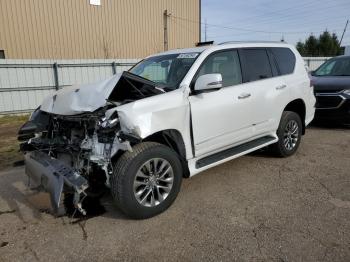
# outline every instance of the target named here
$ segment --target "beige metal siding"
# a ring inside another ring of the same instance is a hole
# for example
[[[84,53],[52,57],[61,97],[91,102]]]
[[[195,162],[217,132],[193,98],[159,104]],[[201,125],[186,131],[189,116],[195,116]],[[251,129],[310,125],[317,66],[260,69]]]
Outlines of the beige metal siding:
[[[94,6],[89,4],[89,0],[0,0],[0,50],[5,50],[6,58],[17,59],[55,59],[104,58],[140,58],[156,52],[163,51],[163,13],[166,8],[171,15],[168,19],[168,31],[169,49],[177,48],[190,47],[199,41],[200,0],[101,0],[101,6]]]

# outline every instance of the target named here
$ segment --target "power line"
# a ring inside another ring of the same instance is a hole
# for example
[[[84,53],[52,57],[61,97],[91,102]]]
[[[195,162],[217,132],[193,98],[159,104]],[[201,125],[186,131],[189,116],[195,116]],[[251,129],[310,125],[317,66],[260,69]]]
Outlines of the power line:
[[[232,36],[250,35],[253,33],[249,32],[242,32],[244,33],[240,32],[239,33],[237,32],[233,32],[231,33],[224,34],[218,35],[213,35],[209,34],[208,37],[209,38],[220,38]],[[336,33],[342,32],[340,31],[343,29],[340,29],[336,30],[332,30],[331,33],[335,32]],[[303,32],[305,33],[300,33],[302,34],[309,35],[311,33],[316,33],[314,32]],[[320,31],[317,33],[322,33],[325,31]]]
[[[259,20],[256,22],[260,25],[262,25],[274,23],[293,23],[295,26],[295,23],[306,23],[306,21],[311,20],[314,22],[319,21],[320,19],[315,19],[311,17],[313,16],[306,17],[304,16],[310,13],[311,14],[315,15],[315,13],[318,13],[321,11],[330,11],[330,9],[335,8],[333,7],[339,8],[339,6],[326,6],[328,7],[320,8],[315,8],[312,10],[306,10],[295,13],[292,13],[284,14],[283,17],[278,18],[274,17],[266,17],[265,19]],[[324,15],[320,14],[319,14],[319,18],[322,20],[325,20]],[[327,22],[333,22],[329,16]],[[337,18],[337,19],[341,18],[339,17],[340,16],[333,18],[333,20]],[[301,18],[300,15],[304,15]],[[343,20],[345,18],[343,17],[342,17]],[[245,20],[247,19],[243,19],[241,20]]]
[[[315,0],[317,1],[308,2],[300,4],[299,5],[286,8],[281,9],[274,11],[269,11],[266,13],[270,14],[274,14],[285,15],[278,12],[294,9],[296,7],[303,7],[303,8],[307,7],[311,7],[315,3],[319,3],[319,0]],[[261,17],[265,18],[266,16],[266,14],[259,14],[261,15],[257,15],[245,18],[244,19],[245,20],[253,19]],[[236,21],[243,20],[243,19],[238,19],[240,20],[236,20]]]
[[[229,26],[220,25],[216,24],[206,23],[207,26],[215,27],[225,29],[227,29],[239,31],[243,31],[259,33],[276,34],[297,34],[310,33],[310,31],[289,31],[291,32],[285,31],[273,31],[257,30],[245,28],[241,28]],[[185,18],[172,15],[172,18],[182,20],[188,21],[194,23],[203,24],[201,25],[206,24],[198,21],[197,21]],[[321,33],[324,31],[320,31],[318,32],[313,32],[316,33]]]
[[[300,15],[304,15],[309,13],[314,15],[316,12],[325,11],[325,10],[328,11],[333,8],[335,8],[339,9],[339,4],[335,4],[337,5],[319,6],[314,7],[311,9],[305,9],[305,8],[301,10],[295,10],[295,12],[286,12],[282,14],[276,12],[274,13],[278,15],[283,17],[280,18],[280,22],[282,20],[290,20],[290,18],[296,19],[300,20]],[[268,22],[275,19],[275,17],[267,17],[266,13],[263,18],[264,19],[259,19],[259,24],[262,22]],[[349,5],[349,3],[342,5],[342,8]],[[243,19],[241,20],[245,20],[247,19]]]
[[[266,24],[272,25],[272,23],[276,24],[287,23],[293,23],[293,25],[303,23],[303,25],[313,26],[316,22],[319,27],[319,22],[325,21],[324,15],[320,15],[321,20],[312,18],[311,16],[307,17],[300,17],[301,14],[313,13],[327,10],[328,12],[330,8],[339,8],[339,4],[334,5],[320,6],[320,2],[318,1],[313,1],[309,2],[303,3],[290,7],[281,9],[274,11],[270,11],[267,13],[283,16],[283,17],[277,19],[272,17],[270,17],[265,14],[261,15],[257,15],[246,18],[234,19],[234,21],[244,21],[245,25],[250,20],[256,18],[262,17],[264,19],[258,21],[259,26]],[[333,24],[337,20],[338,22],[340,18],[343,22],[344,17],[339,17],[335,18],[327,18],[327,28],[331,28],[330,23]],[[328,1],[326,2],[322,2],[321,4],[328,4],[335,3],[332,1]],[[220,25],[226,27],[233,27],[237,28],[237,24],[236,26],[227,25]],[[295,10],[296,13],[286,12],[286,10]],[[350,2],[346,2],[348,3],[343,3],[341,7],[344,9],[344,5],[349,4]],[[259,32],[264,31],[270,32],[266,30],[254,30]],[[317,32],[310,29],[307,33],[314,31],[316,34]],[[283,33],[283,32],[275,32],[278,34]],[[299,8],[303,8],[303,10],[298,10]],[[304,32],[296,32],[297,34]],[[304,8],[307,7],[312,7],[313,8]],[[317,2],[318,5],[314,6]],[[271,33],[276,33],[272,31],[271,31]],[[285,11],[282,13],[278,12]],[[215,26],[220,26],[219,24]],[[253,31],[252,29],[249,31]]]
[[[298,34],[318,34],[318,33],[320,34],[324,32],[324,31],[328,31],[330,33],[338,33],[342,32],[343,28],[333,28],[332,30],[328,30],[326,27],[325,29],[317,31],[313,30],[306,31],[302,32],[298,32]],[[247,34],[251,34],[251,32],[244,33],[238,32],[233,32],[231,33],[216,35],[209,34],[210,37],[221,37],[229,35],[236,35]],[[266,34],[268,32],[254,32],[257,33],[264,33]],[[284,32],[280,32],[284,34],[287,33],[288,35],[288,31]],[[278,34],[277,32],[276,34]]]
[[[326,14],[321,14],[315,19],[314,17],[310,16],[306,16],[300,17],[301,13],[300,12],[296,14],[284,14],[284,16],[280,18],[272,17],[267,17],[263,20],[253,21],[257,24],[259,24],[259,26],[264,25],[271,25],[276,24],[280,25],[281,23],[286,24],[298,25],[301,24],[310,26],[319,25],[319,23],[325,21],[328,25],[332,24],[336,21],[340,21],[341,18],[342,22],[345,17],[339,17],[339,15],[335,17],[333,16],[328,16],[326,20],[325,17]],[[252,20],[246,19],[240,19],[246,24],[248,23]],[[330,7],[325,9],[314,9],[320,11],[324,11],[327,10],[328,12]],[[229,26],[231,25],[226,25]]]
[[[176,25],[180,27],[193,34],[196,34],[194,31],[184,25],[181,24],[177,22],[176,21],[175,19],[171,19],[172,22]],[[170,18],[173,18],[171,15]]]
[[[316,3],[320,4],[319,3],[319,1],[317,0],[316,1],[308,2],[300,4],[287,8],[280,9],[275,11],[268,11],[267,14],[262,14],[243,18],[234,20],[236,22],[240,21],[245,22],[246,22],[249,20],[258,18],[262,17],[263,18],[261,21],[261,22],[265,22],[267,20],[271,19],[271,17],[268,17],[268,14],[276,14],[284,17],[285,19],[286,15],[291,15],[291,13],[285,13],[287,12],[282,13],[278,13],[282,11],[291,10],[297,8],[302,8],[311,7]],[[299,15],[300,13],[301,12],[308,12],[308,10],[294,10],[297,11]],[[316,6],[310,11],[314,12],[316,10],[321,10]],[[338,7],[338,5],[336,6],[331,6],[334,7]],[[329,3],[332,2],[331,0]]]

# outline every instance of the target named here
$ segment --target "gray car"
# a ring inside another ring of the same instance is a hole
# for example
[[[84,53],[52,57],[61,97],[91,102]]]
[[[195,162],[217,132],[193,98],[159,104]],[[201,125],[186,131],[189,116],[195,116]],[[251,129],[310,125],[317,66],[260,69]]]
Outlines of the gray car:
[[[311,77],[316,98],[316,107],[315,120],[318,122],[335,122],[349,124],[350,122],[350,56],[339,56],[328,60],[316,70],[311,73]]]

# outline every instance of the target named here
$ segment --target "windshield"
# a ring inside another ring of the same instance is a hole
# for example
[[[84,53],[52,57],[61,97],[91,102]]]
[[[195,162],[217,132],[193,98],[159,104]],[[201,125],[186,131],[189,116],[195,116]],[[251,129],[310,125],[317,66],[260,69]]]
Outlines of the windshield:
[[[314,75],[319,76],[350,76],[350,57],[345,57],[343,58],[338,58],[329,60],[322,65],[315,71]]]
[[[168,91],[176,89],[184,77],[187,73],[197,57],[198,57],[199,53],[183,53],[181,54],[173,54],[151,57],[146,59],[142,61],[132,68],[131,68],[129,72],[155,82],[159,87],[164,88],[164,90]]]

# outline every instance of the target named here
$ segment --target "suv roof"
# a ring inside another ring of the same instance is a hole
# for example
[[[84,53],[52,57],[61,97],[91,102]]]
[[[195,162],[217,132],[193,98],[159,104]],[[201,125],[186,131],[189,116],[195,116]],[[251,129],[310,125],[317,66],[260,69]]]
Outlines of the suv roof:
[[[231,42],[226,42],[218,44],[203,46],[191,48],[177,49],[175,49],[155,54],[154,54],[149,57],[155,56],[171,54],[189,53],[193,53],[197,52],[200,53],[208,49],[218,50],[230,48],[247,47],[291,47],[293,46],[285,42],[278,42],[256,41],[229,41]]]

